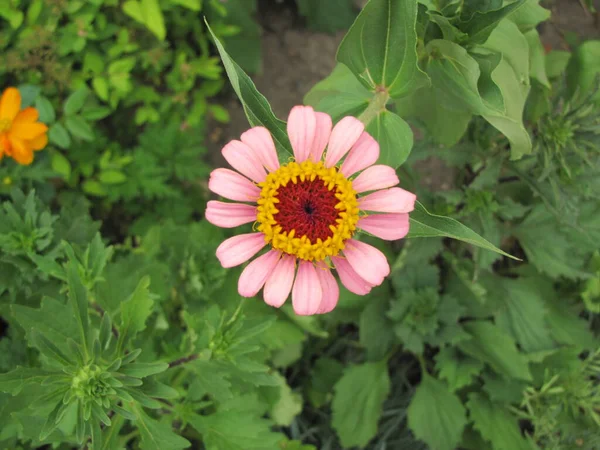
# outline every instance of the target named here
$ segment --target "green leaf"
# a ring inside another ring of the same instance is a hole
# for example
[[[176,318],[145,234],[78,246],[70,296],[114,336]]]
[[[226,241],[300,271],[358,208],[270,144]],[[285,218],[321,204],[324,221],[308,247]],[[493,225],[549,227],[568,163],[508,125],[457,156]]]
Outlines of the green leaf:
[[[417,438],[427,443],[431,450],[453,450],[457,447],[467,422],[465,409],[457,396],[449,392],[444,384],[431,376],[425,374],[415,392],[407,411],[408,425]]]
[[[134,291],[129,298],[120,304],[121,316],[120,341],[124,342],[128,339],[132,339],[137,333],[144,330],[146,326],[145,322],[152,312],[153,301],[148,290],[150,283],[150,278],[145,275],[139,282]]]
[[[544,48],[537,30],[533,29],[526,33],[524,35],[527,40],[529,48],[530,74],[531,78],[536,80],[546,88],[551,89],[551,87],[546,70],[546,57]]]
[[[524,351],[530,353],[554,349],[555,345],[550,335],[546,321],[546,311],[544,299],[540,291],[534,281],[521,278],[516,280],[495,277],[493,288],[487,290],[497,299],[498,304],[503,305],[496,317],[496,323],[513,336]]]
[[[128,15],[144,25],[161,41],[165,39],[166,35],[166,30],[163,15],[158,0],[128,0],[123,5],[123,11]]]
[[[189,415],[188,420],[191,426],[202,434],[202,441],[207,450],[268,450],[280,448],[280,442],[284,439],[283,435],[271,431],[271,422],[261,418],[264,414],[263,404],[254,393],[250,395],[239,395],[232,399],[219,405],[218,410],[212,414],[202,416],[195,414]]]
[[[571,58],[571,52],[558,50],[554,50],[545,55],[545,66],[547,77],[551,79],[556,78],[562,77],[565,73],[567,69],[569,62]]]
[[[76,114],[81,111],[87,98],[89,93],[88,89],[84,87],[72,93],[66,100],[63,107],[65,115],[70,116]]]
[[[382,412],[382,406],[390,391],[390,383],[386,361],[381,361],[376,363],[368,363],[346,368],[342,377],[336,384],[334,388],[334,396],[332,406],[333,415],[332,424],[340,438],[342,444],[345,448],[356,446],[363,447],[376,435],[378,422]]]
[[[514,22],[523,33],[536,28],[540,23],[545,21],[551,17],[551,10],[546,9],[539,5],[540,0],[527,0],[523,6],[512,13],[508,18],[510,20]]]
[[[430,41],[427,45],[427,51],[430,57],[427,67],[427,72],[431,79],[432,85],[437,88],[436,92],[440,95],[440,103],[447,108],[454,110],[458,109],[468,111],[477,114],[482,114],[488,110],[488,106],[484,102],[478,90],[478,82],[480,75],[480,68],[475,59],[461,46],[452,42],[438,39]]]
[[[303,400],[301,395],[292,391],[284,377],[277,373],[275,376],[279,384],[277,387],[264,388],[269,391],[275,391],[276,400],[271,402],[270,415],[275,424],[282,426],[290,426],[297,415],[301,413],[303,405]]]
[[[562,276],[572,279],[585,278],[589,277],[589,273],[582,270],[583,260],[575,249],[570,237],[557,222],[554,216],[550,214],[544,205],[538,205],[515,230],[515,234],[524,250],[528,260],[532,264],[540,271],[554,278]]]
[[[97,76],[92,79],[92,86],[98,97],[99,98],[104,101],[109,101],[109,86],[108,81],[105,77]]]
[[[483,362],[462,354],[455,347],[447,347],[439,351],[435,358],[436,362],[436,368],[439,372],[439,377],[445,379],[448,383],[450,391],[455,391],[470,384],[473,378],[479,374],[484,368]]]
[[[334,122],[347,115],[357,116],[365,110],[373,95],[361,84],[350,70],[344,65],[338,63],[328,77],[318,83],[308,92],[304,98],[304,104],[313,106],[315,110],[327,113],[331,116]]]
[[[67,181],[71,174],[71,165],[68,159],[59,152],[55,151],[56,152],[52,152],[51,165],[52,169],[59,174]]]
[[[247,118],[251,126],[264,126],[269,130],[279,150],[287,153],[288,156],[293,154],[290,142],[287,136],[285,123],[277,118],[274,114],[266,98],[258,91],[250,78],[228,54],[208,24],[206,23],[208,29],[216,45],[233,88],[242,104]]]
[[[385,110],[377,115],[368,125],[366,129],[378,142],[380,146],[380,156],[379,163],[388,165],[394,168],[396,168],[405,162],[409,155],[413,145],[413,134],[409,125],[399,116],[387,110]]]
[[[483,46],[489,50],[502,54],[502,60],[490,76],[502,93],[505,107],[505,111],[501,113],[495,110],[490,110],[482,114],[484,118],[507,137],[511,146],[511,159],[518,159],[532,151],[532,145],[530,137],[523,123],[523,113],[526,100],[530,90],[529,73],[529,47],[527,41],[515,24],[509,21],[502,21],[496,28]]]
[[[123,183],[127,180],[127,176],[122,172],[118,170],[105,170],[100,172],[98,176],[99,181],[104,184],[119,184]]]
[[[70,133],[75,136],[83,140],[88,141],[94,141],[94,133],[92,129],[88,123],[82,117],[78,116],[71,116],[66,118],[65,124]]]
[[[341,43],[337,55],[337,61],[346,65],[361,82],[364,86],[373,91],[384,87],[394,99],[410,93],[425,77],[417,66],[417,37],[416,30],[417,2],[413,0],[370,0],[359,15]]]
[[[368,361],[377,361],[383,359],[395,341],[393,323],[385,314],[389,306],[389,300],[385,297],[381,296],[375,298],[370,301],[361,314],[359,324],[359,339],[361,344],[366,348]]]
[[[50,126],[48,136],[50,142],[64,149],[68,149],[71,144],[71,139],[69,134],[62,124],[57,122]]]
[[[414,211],[410,213],[410,229],[407,237],[411,238],[424,237],[447,237],[463,241],[468,243],[503,255],[516,260],[520,260],[519,259],[499,249],[486,240],[469,228],[454,219],[429,213],[419,201],[416,201]]]
[[[470,416],[474,423],[474,428],[479,431],[484,438],[491,443],[494,450],[530,450],[532,448],[522,436],[517,420],[512,414],[501,405],[495,404],[481,394],[471,393],[467,405],[469,410]]]
[[[70,350],[67,344],[68,339],[76,337],[78,333],[78,327],[73,315],[72,310],[68,305],[45,296],[42,300],[40,308],[36,309],[20,305],[12,305],[12,311],[17,321],[23,328],[26,332],[26,337],[30,345],[35,346],[31,336],[31,331],[34,330],[41,333],[58,347],[66,354],[71,354]]]
[[[39,120],[47,124],[54,122],[56,115],[54,108],[51,102],[45,97],[40,95],[36,99],[35,103],[35,107],[39,113]]]
[[[31,331],[31,340],[35,347],[39,349],[42,354],[47,357],[64,366],[68,366],[73,365],[73,361],[66,355],[55,345],[42,334],[33,328]]]
[[[13,395],[17,395],[26,385],[31,384],[39,385],[53,373],[38,368],[18,367],[10,372],[0,374],[0,391]]]
[[[190,442],[174,432],[171,426],[155,420],[151,418],[144,412],[140,406],[136,405],[132,410],[138,419],[134,422],[140,433],[141,440],[140,447],[143,450],[178,450],[190,447]]]
[[[569,94],[572,96],[577,92],[581,94],[588,92],[593,87],[597,77],[600,72],[600,40],[589,40],[580,45],[573,54],[567,68],[567,86]],[[595,95],[596,100],[600,99],[600,92]]]
[[[518,351],[514,340],[499,327],[489,322],[481,321],[473,321],[464,324],[464,328],[472,337],[472,339],[458,342],[458,348],[467,354],[486,363],[494,370],[498,373],[505,376],[525,380],[532,380],[526,357]]]
[[[169,366],[167,363],[159,362],[155,362],[151,363],[132,363],[125,366],[121,368],[119,372],[123,374],[131,377],[140,378],[144,378],[148,376],[157,374],[163,372],[167,370]]]
[[[468,42],[472,44],[481,44],[485,42],[498,24],[502,20],[508,15],[524,5],[527,0],[518,0],[499,9],[484,12],[476,11],[469,20],[460,24],[460,29],[469,35]]]
[[[68,298],[78,327],[80,338],[80,342],[84,350],[84,354],[88,354],[89,323],[88,308],[88,293],[82,282],[78,271],[78,267],[76,263],[72,262],[68,264],[67,273],[67,282],[69,291]]]
[[[447,146],[454,146],[462,137],[466,131],[473,115],[469,110],[453,109],[448,108],[445,103],[439,101],[440,97],[444,95],[438,93],[438,88],[433,87],[422,88],[417,90],[411,95],[398,100],[396,104],[396,112],[402,117],[415,117],[419,119],[427,129],[427,132],[438,142]]]

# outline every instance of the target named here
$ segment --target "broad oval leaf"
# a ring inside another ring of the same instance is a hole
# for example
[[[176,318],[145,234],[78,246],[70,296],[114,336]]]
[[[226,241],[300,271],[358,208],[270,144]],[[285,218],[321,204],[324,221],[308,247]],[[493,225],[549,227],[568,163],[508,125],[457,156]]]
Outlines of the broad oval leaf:
[[[343,376],[334,387],[335,392],[332,405],[333,413],[332,425],[337,432],[344,447],[364,446],[375,436],[379,419],[382,412],[382,406],[390,391],[390,383],[386,361],[381,361],[376,363],[368,363],[346,369]]]
[[[375,117],[368,125],[367,130],[378,142],[380,146],[380,158],[377,163],[388,165],[395,168],[399,166],[406,161],[411,151],[413,144],[413,134],[409,125],[399,116],[385,109]]]
[[[250,78],[243,70],[228,54],[219,40],[215,35],[207,22],[205,23],[214,41],[222,60],[229,79],[235,92],[241,102],[248,120],[251,126],[264,126],[269,130],[277,146],[278,150],[287,152],[292,155],[291,145],[287,136],[286,129],[286,124],[275,116],[270,105],[267,100],[258,90]]]
[[[503,251],[495,246],[465,225],[452,218],[429,213],[421,203],[417,201],[414,210],[410,215],[410,230],[407,237],[411,238],[422,237],[447,237],[465,242],[503,255],[516,260],[521,260]]]
[[[424,373],[423,378],[414,395],[408,408],[408,425],[417,438],[427,443],[432,450],[454,450],[459,442],[467,422],[465,409],[458,397],[450,392],[442,382]]]
[[[383,87],[395,98],[408,94],[415,88],[415,84],[426,78],[418,68],[416,47],[417,43],[416,24],[417,0],[370,0],[359,15],[343,40],[338,50],[337,61],[345,64],[366,87],[372,90]]]

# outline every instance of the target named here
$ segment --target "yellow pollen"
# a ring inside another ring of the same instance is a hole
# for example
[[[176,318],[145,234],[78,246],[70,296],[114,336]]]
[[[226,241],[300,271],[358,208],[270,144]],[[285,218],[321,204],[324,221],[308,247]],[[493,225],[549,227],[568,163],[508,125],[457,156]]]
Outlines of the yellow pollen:
[[[356,226],[359,219],[359,210],[357,196],[350,181],[334,167],[326,169],[322,162],[313,162],[308,160],[301,163],[291,162],[268,174],[266,180],[258,185],[262,188],[257,209],[257,230],[265,234],[265,240],[274,248],[303,260],[312,261],[320,261],[326,258],[338,255],[345,247],[345,241],[351,238],[356,230]],[[315,242],[311,242],[307,236],[298,236],[293,228],[288,234],[277,222],[274,216],[279,212],[277,208],[279,188],[284,187],[290,182],[295,184],[300,181],[321,179],[330,191],[335,189],[335,196],[339,202],[334,206],[339,212],[335,223],[329,226],[333,234],[324,241],[320,238]]]

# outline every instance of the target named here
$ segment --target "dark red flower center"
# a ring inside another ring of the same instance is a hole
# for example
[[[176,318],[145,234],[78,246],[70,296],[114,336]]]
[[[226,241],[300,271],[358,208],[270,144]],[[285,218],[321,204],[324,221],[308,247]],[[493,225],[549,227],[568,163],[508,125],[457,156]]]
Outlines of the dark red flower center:
[[[322,179],[317,178],[313,181],[308,180],[295,182],[288,182],[286,186],[279,187],[277,197],[279,201],[276,206],[279,212],[273,216],[284,232],[295,230],[295,237],[301,237],[305,235],[310,239],[311,243],[315,243],[319,237],[323,241],[333,236],[330,225],[335,225],[340,212],[334,207],[340,201],[335,197],[336,189],[329,190]]]

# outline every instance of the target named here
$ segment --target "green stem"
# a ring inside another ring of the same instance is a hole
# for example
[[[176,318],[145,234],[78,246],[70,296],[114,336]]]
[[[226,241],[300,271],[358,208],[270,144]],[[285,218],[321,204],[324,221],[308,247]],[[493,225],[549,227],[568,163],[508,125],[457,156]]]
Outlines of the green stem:
[[[365,111],[357,118],[364,123],[365,127],[375,118],[382,112],[384,111],[387,103],[390,97],[388,91],[381,91],[376,93],[370,101]]]

